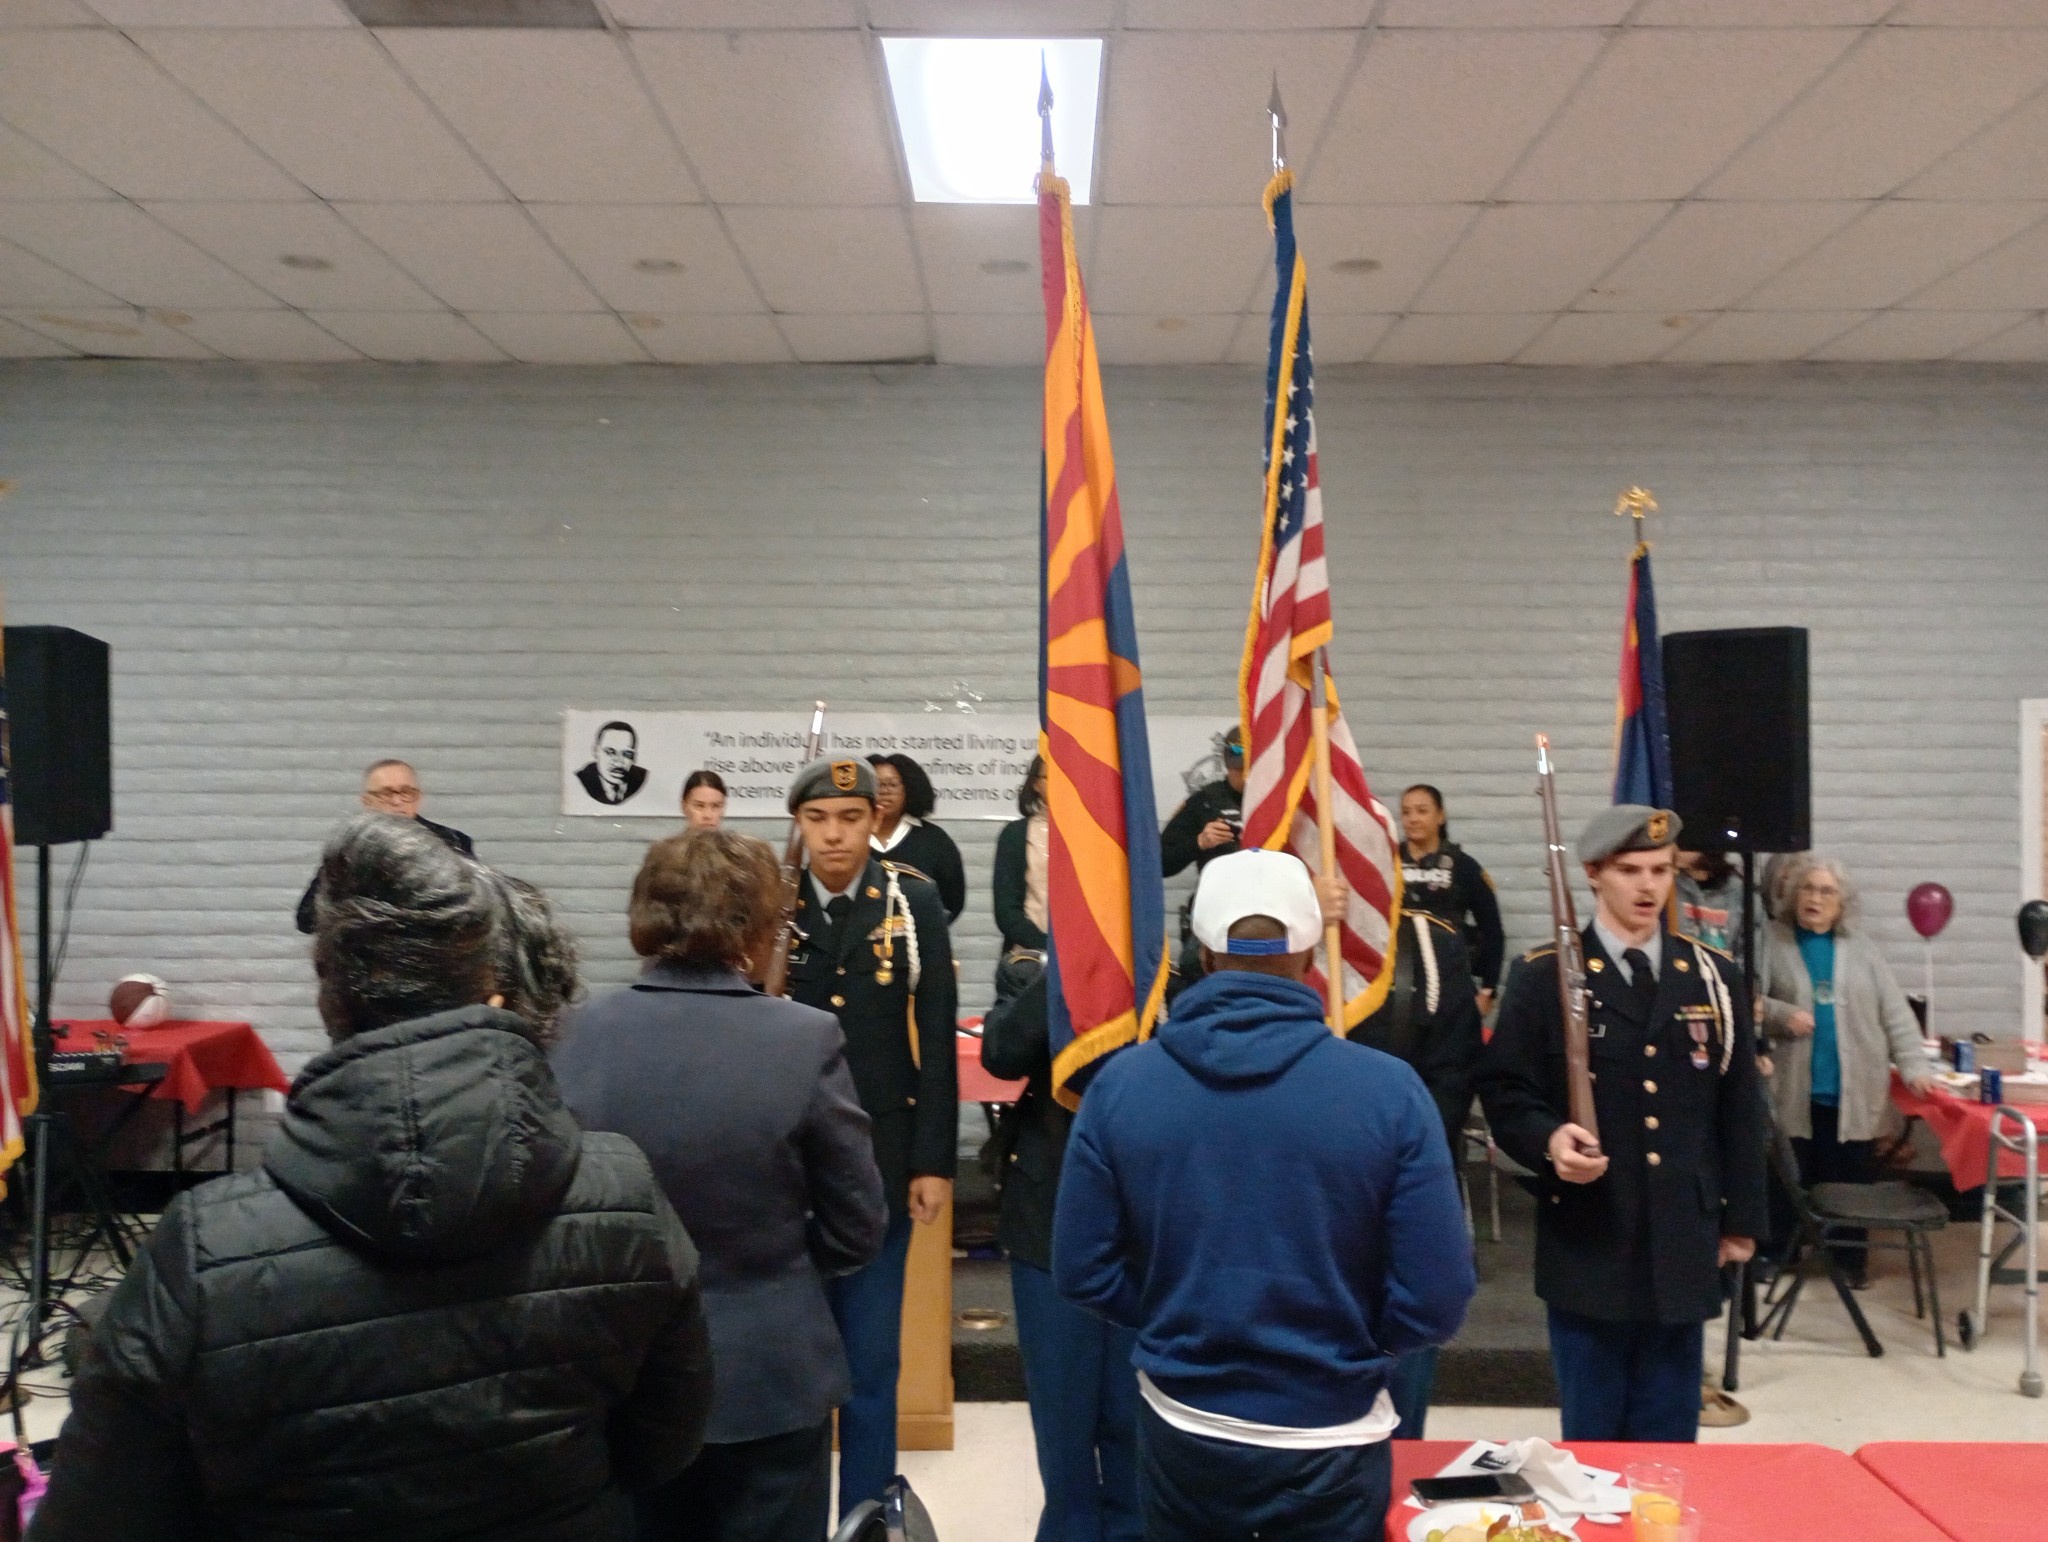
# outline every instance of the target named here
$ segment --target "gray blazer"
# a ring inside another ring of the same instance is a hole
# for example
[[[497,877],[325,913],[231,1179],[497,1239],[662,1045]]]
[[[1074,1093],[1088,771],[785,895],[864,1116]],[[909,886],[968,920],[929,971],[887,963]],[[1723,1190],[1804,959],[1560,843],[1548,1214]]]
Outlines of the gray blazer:
[[[1892,1065],[1913,1082],[1932,1077],[1934,1070],[1924,1051],[1918,1024],[1877,944],[1861,932],[1835,933],[1834,983],[1836,1032],[1842,1079],[1838,1135],[1842,1140],[1870,1140],[1881,1134],[1890,1105],[1888,1091]],[[1759,973],[1764,1031],[1775,1068],[1770,1083],[1777,1120],[1789,1136],[1811,1137],[1811,1035],[1792,1036],[1788,1024],[1794,1012],[1813,1010],[1813,987],[1791,926],[1773,921],[1764,931]]]
[[[823,1288],[824,1277],[855,1270],[879,1254],[888,1222],[867,1116],[857,1100],[837,1019],[825,1012],[761,994],[737,973],[655,963],[636,984],[588,1004],[573,1016],[553,1060],[564,1099],[585,1128],[623,1133],[639,1144],[701,1255],[700,1279],[713,1350],[716,1389],[707,1442],[744,1442],[819,1425],[851,1394],[847,1361]]]

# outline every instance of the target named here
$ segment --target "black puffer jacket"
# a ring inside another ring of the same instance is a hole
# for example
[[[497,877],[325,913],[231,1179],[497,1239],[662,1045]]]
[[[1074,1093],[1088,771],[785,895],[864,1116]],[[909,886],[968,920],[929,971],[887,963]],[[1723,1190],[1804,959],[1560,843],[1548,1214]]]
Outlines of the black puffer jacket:
[[[380,1542],[592,1542],[627,1535],[622,1491],[668,1480],[696,1455],[711,1402],[711,1367],[694,1250],[637,1148],[621,1136],[578,1133],[541,1051],[517,1016],[476,1006],[358,1035],[311,1063],[296,1083],[263,1169],[211,1182],[176,1199],[95,1331],[62,1436],[52,1488],[32,1528],[36,1542],[236,1542],[374,1536]]]

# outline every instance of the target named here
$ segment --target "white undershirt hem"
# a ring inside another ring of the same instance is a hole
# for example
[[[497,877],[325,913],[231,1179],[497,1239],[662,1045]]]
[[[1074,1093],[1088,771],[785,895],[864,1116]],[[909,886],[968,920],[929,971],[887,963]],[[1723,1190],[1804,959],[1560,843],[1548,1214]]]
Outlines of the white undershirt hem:
[[[1388,1392],[1383,1386],[1366,1415],[1346,1423],[1322,1428],[1302,1428],[1261,1424],[1185,1406],[1162,1392],[1143,1371],[1137,1372],[1141,1396],[1164,1423],[1185,1433],[1232,1443],[1272,1449],[1317,1450],[1367,1445],[1385,1441],[1392,1435],[1399,1421]]]

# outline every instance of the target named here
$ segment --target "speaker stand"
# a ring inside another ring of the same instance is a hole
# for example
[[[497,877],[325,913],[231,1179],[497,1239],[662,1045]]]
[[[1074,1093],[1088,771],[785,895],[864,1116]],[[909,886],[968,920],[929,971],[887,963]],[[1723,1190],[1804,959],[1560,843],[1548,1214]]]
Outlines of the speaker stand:
[[[1731,1394],[1739,1389],[1740,1342],[1757,1335],[1757,1307],[1754,1278],[1748,1265],[1733,1265],[1725,1270],[1729,1299],[1722,1380],[1723,1390]],[[1739,919],[1744,988],[1753,1015],[1757,997],[1757,979],[1755,915],[1755,852],[1747,845],[1741,850],[1742,868],[1741,913]],[[1754,1239],[1760,1250],[1769,1242],[1769,1238]]]

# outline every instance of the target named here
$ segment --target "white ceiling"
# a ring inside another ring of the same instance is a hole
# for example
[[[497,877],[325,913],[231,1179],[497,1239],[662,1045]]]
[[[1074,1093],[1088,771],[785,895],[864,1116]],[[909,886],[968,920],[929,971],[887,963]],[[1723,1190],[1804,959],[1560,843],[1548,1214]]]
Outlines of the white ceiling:
[[[1022,365],[1042,355],[1033,209],[911,204],[878,57],[880,32],[1083,32],[1107,37],[1096,207],[1076,212],[1083,262],[1109,362],[1199,364],[1263,359],[1271,254],[1258,201],[1269,165],[1263,107],[1276,70],[1287,100],[1318,355],[1324,362],[1598,364],[1650,361],[2048,359],[2048,0],[597,0],[606,30],[364,29],[338,0],[0,0],[0,356],[695,363],[899,359]]]

